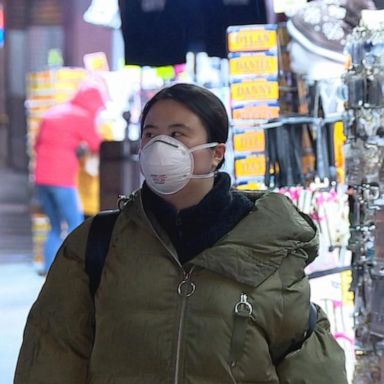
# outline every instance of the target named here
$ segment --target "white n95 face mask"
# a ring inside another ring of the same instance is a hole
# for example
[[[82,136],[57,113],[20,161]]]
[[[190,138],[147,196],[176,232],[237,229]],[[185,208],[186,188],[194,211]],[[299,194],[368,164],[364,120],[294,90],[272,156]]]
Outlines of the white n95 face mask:
[[[190,148],[186,147],[182,142],[172,137],[165,135],[158,135],[150,140],[141,150],[139,155],[139,159],[141,171],[145,178],[147,184],[155,193],[162,194],[173,194],[185,187],[191,178],[208,178],[214,176],[214,172],[198,175],[193,175],[194,167],[194,160],[192,152],[207,148],[214,147],[219,144],[215,142],[200,145]]]

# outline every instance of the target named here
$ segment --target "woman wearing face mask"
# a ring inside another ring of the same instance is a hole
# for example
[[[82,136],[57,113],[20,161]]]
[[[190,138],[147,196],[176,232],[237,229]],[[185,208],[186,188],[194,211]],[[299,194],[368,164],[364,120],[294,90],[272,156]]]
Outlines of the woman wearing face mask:
[[[133,193],[122,208],[114,228],[99,287],[94,297],[90,293],[88,277],[84,270],[84,253],[91,220],[87,221],[68,237],[58,254],[39,297],[29,315],[15,378],[15,384],[30,383],[154,384],[297,383],[346,383],[343,352],[329,332],[329,323],[320,308],[309,303],[309,283],[304,275],[304,267],[317,256],[317,229],[307,216],[297,211],[285,196],[268,192],[244,193],[231,191],[229,174],[217,171],[223,162],[228,134],[228,119],[224,106],[218,98],[208,90],[189,84],[178,84],[162,90],[149,101],[143,110],[140,165],[145,181],[141,189]]]

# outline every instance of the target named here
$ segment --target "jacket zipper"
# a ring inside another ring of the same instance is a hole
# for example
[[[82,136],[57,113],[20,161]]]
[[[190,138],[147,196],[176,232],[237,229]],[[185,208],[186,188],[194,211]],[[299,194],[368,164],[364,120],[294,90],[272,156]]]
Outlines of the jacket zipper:
[[[182,272],[184,276],[183,280],[179,284],[177,289],[177,293],[182,297],[177,338],[176,356],[175,363],[175,369],[174,384],[179,384],[180,368],[180,363],[181,347],[183,328],[187,299],[189,297],[194,293],[195,289],[195,285],[190,279],[192,273],[195,267],[195,265],[192,266],[188,272],[184,269],[177,256],[167,245],[158,234],[152,225],[152,224],[145,214],[146,219],[148,224],[159,240],[168,251]],[[142,207],[143,213],[145,209]]]
[[[177,264],[180,270],[186,275],[186,271],[184,269],[177,256],[167,245],[159,235],[155,229],[154,228],[151,222],[145,213],[141,200],[140,202],[141,208],[144,214],[145,220],[146,220],[148,225],[157,238],[161,243],[167,250],[172,257],[172,258]]]
[[[180,312],[178,331],[177,340],[176,357],[175,362],[175,369],[174,384],[179,384],[180,368],[181,346],[182,342],[183,330],[186,309],[187,299],[194,293],[195,289],[195,285],[190,279],[192,273],[195,267],[196,266],[192,266],[189,272],[184,271],[184,279],[179,283],[177,291],[182,298]]]

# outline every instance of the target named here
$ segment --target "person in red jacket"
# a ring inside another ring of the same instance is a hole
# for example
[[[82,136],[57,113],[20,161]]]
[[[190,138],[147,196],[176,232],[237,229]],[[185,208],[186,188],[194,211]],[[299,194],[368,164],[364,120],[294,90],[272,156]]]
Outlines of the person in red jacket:
[[[99,86],[85,81],[75,95],[69,102],[52,107],[43,117],[35,146],[36,160],[34,178],[37,197],[44,212],[48,217],[50,225],[50,231],[44,247],[44,262],[45,266],[44,273],[48,271],[55,255],[63,240],[63,223],[68,234],[83,221],[83,214],[77,187],[77,178],[79,170],[79,160],[77,156],[78,148],[84,144],[93,152],[97,153],[102,139],[97,131],[96,120],[97,114],[105,105],[106,98]]]

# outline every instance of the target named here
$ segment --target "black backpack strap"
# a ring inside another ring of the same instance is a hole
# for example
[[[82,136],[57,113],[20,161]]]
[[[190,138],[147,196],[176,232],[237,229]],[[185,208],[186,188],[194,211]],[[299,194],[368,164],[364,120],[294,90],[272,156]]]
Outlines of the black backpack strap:
[[[98,213],[93,219],[90,228],[87,241],[85,259],[85,270],[89,277],[89,285],[92,296],[94,296],[99,285],[103,268],[115,222],[120,212],[119,210],[110,210]]]
[[[317,320],[317,308],[315,304],[311,303],[310,302],[309,315],[307,329],[302,339],[294,342],[290,346],[285,352],[276,358],[273,358],[273,362],[276,367],[289,353],[290,353],[300,349],[304,343],[312,334],[315,328]]]

